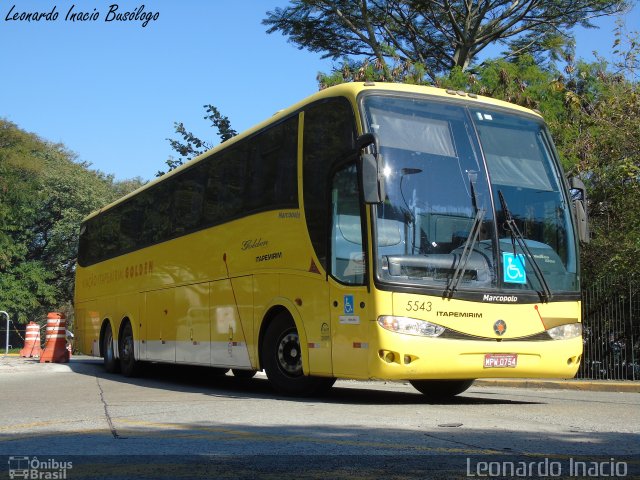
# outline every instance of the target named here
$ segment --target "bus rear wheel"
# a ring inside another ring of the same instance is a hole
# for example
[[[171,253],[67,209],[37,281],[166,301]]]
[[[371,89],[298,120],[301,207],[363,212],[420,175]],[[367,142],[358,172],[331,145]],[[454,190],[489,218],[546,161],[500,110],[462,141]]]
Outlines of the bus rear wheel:
[[[335,378],[316,377],[304,375],[302,365],[302,353],[297,330],[293,321],[289,315],[284,313],[279,315],[267,326],[262,345],[262,356],[264,369],[269,380],[274,389],[281,394],[295,396],[308,396],[321,393],[329,389],[335,382]]]
[[[441,401],[449,400],[453,397],[466,391],[473,384],[474,380],[470,379],[471,380],[414,380],[410,381],[411,385],[423,394],[430,400]]]
[[[134,348],[134,338],[131,325],[128,321],[124,326],[122,332],[122,337],[120,338],[119,347],[121,370],[124,375],[128,377],[136,376],[139,371],[139,362],[135,361]]]
[[[111,324],[107,322],[104,333],[103,340],[102,348],[104,367],[107,373],[117,373],[119,369],[118,359],[115,358],[115,355],[113,343],[113,336]]]

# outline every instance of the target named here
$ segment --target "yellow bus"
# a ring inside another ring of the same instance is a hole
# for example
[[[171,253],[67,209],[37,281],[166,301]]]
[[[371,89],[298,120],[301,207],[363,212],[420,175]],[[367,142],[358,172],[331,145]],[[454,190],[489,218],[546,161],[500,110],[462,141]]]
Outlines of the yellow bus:
[[[81,225],[75,296],[77,349],[103,358],[107,371],[134,375],[143,361],[210,366],[212,375],[228,373],[249,378],[262,369],[277,392],[294,395],[315,394],[330,387],[336,378],[405,380],[432,399],[461,394],[479,377],[573,377],[583,355],[577,243],[584,226],[583,201],[573,199],[548,132],[539,113],[481,96],[421,86],[375,83],[352,83],[324,89],[86,218]]]

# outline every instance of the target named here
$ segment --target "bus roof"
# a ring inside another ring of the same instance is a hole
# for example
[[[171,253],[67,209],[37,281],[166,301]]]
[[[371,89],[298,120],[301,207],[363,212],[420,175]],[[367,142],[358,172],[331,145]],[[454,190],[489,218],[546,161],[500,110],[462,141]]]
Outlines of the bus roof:
[[[396,83],[372,82],[350,82],[327,88],[313,94],[288,108],[279,111],[271,117],[230,139],[216,146],[204,153],[194,158],[177,168],[149,182],[132,192],[93,212],[83,219],[84,222],[122,202],[182,171],[189,168],[203,159],[216,152],[227,148],[239,141],[254,134],[267,126],[300,110],[306,105],[325,98],[343,96],[354,101],[360,93],[368,90],[394,92],[410,94],[420,94],[450,99],[454,98],[458,101],[464,101],[507,109],[541,117],[540,114],[529,109],[504,101],[460,91],[456,91],[428,86],[413,85]]]

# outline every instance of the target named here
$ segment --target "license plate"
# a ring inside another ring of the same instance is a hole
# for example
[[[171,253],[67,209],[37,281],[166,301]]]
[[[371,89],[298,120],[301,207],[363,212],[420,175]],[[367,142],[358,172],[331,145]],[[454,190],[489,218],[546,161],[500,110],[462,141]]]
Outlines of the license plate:
[[[517,365],[517,354],[486,354],[484,358],[484,368],[515,368]]]

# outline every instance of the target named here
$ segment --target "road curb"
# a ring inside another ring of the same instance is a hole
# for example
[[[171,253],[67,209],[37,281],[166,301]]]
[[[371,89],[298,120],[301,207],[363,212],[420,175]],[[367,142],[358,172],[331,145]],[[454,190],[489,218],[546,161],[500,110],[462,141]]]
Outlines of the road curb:
[[[475,381],[474,386],[491,387],[513,387],[520,388],[553,389],[606,392],[617,392],[640,393],[640,382],[634,381],[623,382],[619,381],[592,381],[570,380],[551,380],[529,379],[480,379]]]

